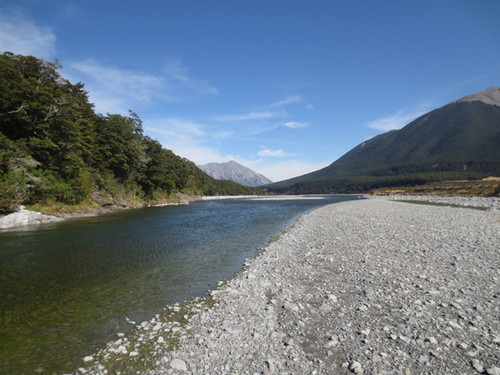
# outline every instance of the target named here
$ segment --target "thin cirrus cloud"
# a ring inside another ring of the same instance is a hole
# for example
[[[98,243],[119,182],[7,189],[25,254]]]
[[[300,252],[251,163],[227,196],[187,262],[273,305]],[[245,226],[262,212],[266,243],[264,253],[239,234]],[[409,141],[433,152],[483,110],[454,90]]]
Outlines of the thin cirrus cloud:
[[[269,149],[263,149],[259,151],[258,150],[258,155],[262,157],[288,157],[293,155],[291,154],[285,153],[283,150],[279,149],[275,150]]]
[[[165,86],[165,82],[164,78],[150,74],[142,73],[130,70],[112,67],[108,67],[91,60],[69,64],[71,69],[84,74],[89,78],[93,85],[99,84],[97,90],[101,91],[117,93],[126,93],[133,98],[137,100],[144,101],[150,100],[156,92]]]
[[[136,107],[137,103],[151,103],[161,98],[160,100],[173,100],[166,94],[164,88],[166,84],[165,79],[161,76],[113,67],[106,66],[96,61],[90,60],[75,62],[68,64],[69,69],[65,69],[64,75],[72,81],[83,81],[89,93],[90,99],[95,105],[96,111],[102,113],[118,113],[123,114],[127,113],[128,109]]]
[[[28,55],[33,55],[45,59],[49,59],[54,57],[56,49],[56,37],[51,28],[40,26],[28,19],[26,15],[21,9],[15,8],[11,9],[0,9],[0,51],[4,52],[7,51],[17,54]]]
[[[150,119],[146,121],[149,125],[145,129],[149,134],[154,134],[156,139],[167,149],[171,150],[176,154],[185,157],[199,165],[211,162],[221,162],[230,160],[236,157],[232,155],[224,155],[219,151],[205,144],[207,138],[215,138],[228,136],[225,134],[215,134],[211,131],[207,131],[206,126],[202,124],[185,119],[171,118],[165,118],[161,119]]]
[[[284,109],[283,107],[295,103],[300,102],[304,99],[299,95],[294,95],[270,104],[260,107],[261,111],[253,111],[245,113],[239,114],[230,114],[214,116],[213,119],[217,121],[224,122],[232,122],[252,120],[260,120],[276,118],[280,118],[287,117],[288,113]],[[301,124],[294,122],[289,122],[291,128],[295,124]]]
[[[206,133],[202,124],[188,120],[186,120],[175,118],[165,118],[161,119],[151,119],[147,121],[149,125],[146,129],[153,132],[176,136],[177,138],[184,137],[201,137],[207,134]]]
[[[240,114],[232,114],[216,116],[213,117],[214,120],[222,122],[232,122],[252,120],[271,119],[269,118],[285,117],[287,114],[283,111],[263,111],[261,112],[251,112]]]
[[[249,162],[243,165],[249,165],[253,170],[257,171],[267,177],[276,182],[295,177],[323,168],[330,164],[330,162],[309,163],[307,162],[291,159],[293,160],[281,160],[267,164],[266,164],[261,161],[253,165]]]
[[[169,81],[175,86],[182,87],[191,91],[195,92],[199,94],[210,95],[218,95],[218,90],[206,81],[193,78],[189,73],[189,69],[184,65],[180,59],[176,58],[170,58],[164,66],[164,70],[167,75]]]
[[[296,103],[302,101],[302,97],[299,95],[293,95],[295,96],[291,96],[284,99],[276,102],[264,107],[265,108],[276,108],[286,106],[286,105]]]
[[[388,131],[392,130],[399,129],[406,125],[417,118],[421,116],[429,111],[430,105],[428,104],[423,104],[412,110],[398,110],[395,114],[387,116],[381,118],[368,123],[368,127],[378,130],[384,131]]]
[[[176,154],[182,156],[189,156],[189,159],[197,163],[201,161],[203,156],[211,155],[210,157],[218,156],[216,151],[206,147],[200,144],[200,140],[204,139],[206,135],[205,126],[202,124],[188,120],[176,118],[160,118],[158,119],[145,119],[145,123],[148,124],[145,128],[148,134],[154,134],[154,138],[158,140],[166,149],[170,149]]]
[[[310,125],[308,123],[293,121],[289,121],[284,123],[284,126],[293,129],[297,129],[307,127]]]
[[[134,70],[107,66],[93,60],[74,62],[69,65],[70,70],[67,74],[71,77],[75,76],[76,80],[84,80],[89,90],[91,99],[95,103],[97,112],[125,113],[130,108],[136,106],[138,102],[146,105],[158,102],[174,102],[186,99],[194,95],[217,95],[217,90],[204,81],[195,79],[190,76],[187,69],[179,59],[173,59],[168,61],[162,73],[155,74],[145,73]],[[108,100],[112,97],[113,101]]]

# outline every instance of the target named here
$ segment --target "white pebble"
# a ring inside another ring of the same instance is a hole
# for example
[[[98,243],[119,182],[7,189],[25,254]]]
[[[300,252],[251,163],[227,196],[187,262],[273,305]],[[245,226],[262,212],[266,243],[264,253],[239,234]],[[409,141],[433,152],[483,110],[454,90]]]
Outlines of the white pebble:
[[[185,371],[187,371],[187,367],[186,362],[180,359],[176,358],[170,362],[170,367],[176,370]]]

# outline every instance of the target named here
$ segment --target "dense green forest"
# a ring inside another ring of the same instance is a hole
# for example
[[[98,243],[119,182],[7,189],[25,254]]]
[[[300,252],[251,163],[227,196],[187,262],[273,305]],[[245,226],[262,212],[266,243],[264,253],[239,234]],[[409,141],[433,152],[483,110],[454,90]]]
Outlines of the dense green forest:
[[[7,52],[0,56],[0,212],[4,213],[14,210],[19,204],[48,204],[59,203],[71,205],[91,203],[94,194],[104,194],[130,202],[164,201],[170,199],[180,192],[190,195],[230,195],[259,193],[258,189],[245,187],[229,181],[216,180],[205,174],[191,162],[162,147],[160,143],[143,134],[142,122],[138,115],[132,112],[127,116],[112,114],[103,115],[95,113],[82,83],[74,84],[63,78],[58,72],[61,67],[58,62],[48,62],[32,56],[17,55]]]

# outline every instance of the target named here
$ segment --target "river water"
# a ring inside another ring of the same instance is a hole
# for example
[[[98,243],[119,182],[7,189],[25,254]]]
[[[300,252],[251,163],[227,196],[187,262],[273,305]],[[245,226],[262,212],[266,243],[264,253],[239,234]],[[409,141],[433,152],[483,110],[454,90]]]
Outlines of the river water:
[[[139,322],[151,318],[166,305],[203,295],[209,290],[215,289],[218,281],[228,278],[241,268],[245,259],[256,254],[271,238],[290,226],[298,215],[323,205],[358,198],[354,196],[322,196],[305,199],[222,199],[197,202],[188,206],[172,206],[129,210],[111,214],[50,224],[18,230],[0,231],[0,374],[40,373],[45,374],[69,372],[81,365],[83,356],[93,353],[113,338],[117,332],[126,332],[130,327],[125,321],[125,317]]]

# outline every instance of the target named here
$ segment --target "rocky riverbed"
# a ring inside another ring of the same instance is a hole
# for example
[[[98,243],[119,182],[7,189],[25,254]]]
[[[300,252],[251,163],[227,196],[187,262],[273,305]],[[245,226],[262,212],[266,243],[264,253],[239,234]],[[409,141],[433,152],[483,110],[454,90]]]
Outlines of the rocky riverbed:
[[[85,358],[79,373],[226,374],[500,374],[500,212],[496,210],[482,211],[470,209],[409,204],[380,198],[329,205],[300,217],[294,226],[268,245],[262,254],[247,261],[244,269],[232,279],[224,283],[208,298],[168,307],[151,321],[137,324],[132,334],[119,337],[98,353]]]

